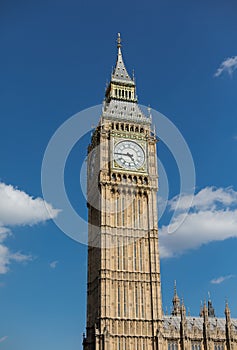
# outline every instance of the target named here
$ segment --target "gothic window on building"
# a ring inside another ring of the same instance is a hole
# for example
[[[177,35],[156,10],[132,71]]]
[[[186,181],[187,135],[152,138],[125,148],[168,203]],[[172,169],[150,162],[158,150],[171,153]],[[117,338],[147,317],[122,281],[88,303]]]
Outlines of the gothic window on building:
[[[133,200],[132,205],[133,218],[133,222],[135,229],[136,227],[136,213],[135,204],[135,200]]]
[[[140,228],[141,213],[141,201],[142,200],[138,199],[138,228]]]
[[[122,226],[125,226],[125,200],[126,199],[122,198],[122,206],[121,210],[122,220],[122,224],[121,222]]]
[[[137,251],[136,240],[134,243],[134,269],[136,272],[137,268]]]
[[[122,268],[125,269],[126,269],[127,265],[126,267],[126,251],[125,242],[123,242],[122,247],[122,258],[123,264]]]
[[[144,291],[142,285],[141,287],[141,292],[140,290],[141,296],[141,317],[144,318]]]
[[[214,350],[224,350],[224,343],[222,342],[216,342],[214,345]]]
[[[191,350],[201,350],[201,343],[199,342],[192,342],[192,346]],[[224,349],[219,349],[222,350]],[[216,348],[215,350],[217,350]]]
[[[124,297],[123,295],[124,301],[124,317],[128,316],[127,315],[127,293],[126,286],[124,286]]]
[[[175,341],[168,341],[168,350],[178,350],[178,342],[174,340]]]
[[[120,268],[120,260],[121,262],[120,257],[120,242],[118,239],[117,245],[118,243],[117,248],[117,265],[119,271]]]
[[[142,242],[140,242],[140,248],[139,246],[140,250],[140,271],[142,271],[143,267],[143,262],[142,251],[143,247],[142,246]]]
[[[117,220],[116,225],[119,226],[119,213],[120,209],[119,202],[119,197],[117,197],[116,200],[116,208],[115,208]]]
[[[120,286],[118,286],[118,317],[122,316],[121,315],[121,299],[120,290]]]
[[[135,290],[135,317],[139,317],[139,309],[138,294],[138,290],[136,285]]]

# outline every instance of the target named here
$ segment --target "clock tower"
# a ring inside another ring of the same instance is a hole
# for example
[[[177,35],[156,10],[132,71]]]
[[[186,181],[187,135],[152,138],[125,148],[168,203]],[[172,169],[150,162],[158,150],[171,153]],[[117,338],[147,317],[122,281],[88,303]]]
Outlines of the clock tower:
[[[156,136],[151,130],[151,117],[144,115],[137,103],[135,80],[128,74],[122,56],[120,35],[117,36],[118,52],[116,66],[112,73],[111,80],[106,90],[102,113],[98,124],[92,136],[88,151],[88,180],[87,191],[88,213],[88,266],[87,301],[87,330],[83,342],[84,350],[158,350],[158,332],[162,319],[162,308],[160,282],[160,266],[158,244],[157,194],[158,184],[156,145]]]

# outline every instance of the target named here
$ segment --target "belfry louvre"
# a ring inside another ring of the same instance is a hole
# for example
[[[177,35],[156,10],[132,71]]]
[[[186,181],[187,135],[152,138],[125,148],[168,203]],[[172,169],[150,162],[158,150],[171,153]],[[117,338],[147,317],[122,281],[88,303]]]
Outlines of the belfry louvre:
[[[122,56],[120,35],[118,35],[117,43],[118,51],[116,64],[106,91],[102,114],[92,136],[88,151],[87,187],[88,217],[88,272],[87,295],[87,326],[83,341],[83,350],[237,350],[237,320],[231,319],[228,303],[225,308],[225,318],[216,318],[211,301],[204,305],[198,317],[187,316],[184,304],[180,302],[175,285],[173,301],[173,309],[171,315],[164,315],[162,305],[160,277],[160,264],[158,238],[158,223],[157,206],[158,176],[156,146],[157,138],[152,129],[152,119],[141,111],[137,102],[135,79],[128,74]]]

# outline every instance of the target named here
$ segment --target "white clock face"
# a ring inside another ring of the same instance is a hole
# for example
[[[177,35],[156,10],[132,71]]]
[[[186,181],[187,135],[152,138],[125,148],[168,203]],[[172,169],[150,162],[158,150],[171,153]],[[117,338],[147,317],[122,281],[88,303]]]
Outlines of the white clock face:
[[[137,170],[141,168],[144,165],[145,161],[145,153],[143,148],[137,143],[133,141],[129,141],[125,140],[117,143],[114,148],[114,159],[118,165],[125,169],[132,170]]]

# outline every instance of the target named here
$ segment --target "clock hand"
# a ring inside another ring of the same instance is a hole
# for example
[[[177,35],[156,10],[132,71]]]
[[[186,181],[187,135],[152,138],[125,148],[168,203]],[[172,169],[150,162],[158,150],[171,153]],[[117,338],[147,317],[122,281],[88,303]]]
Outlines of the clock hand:
[[[128,155],[134,163],[134,158],[133,154],[127,153],[127,157]]]
[[[126,154],[118,152],[115,152],[115,154],[120,155],[126,155]]]
[[[127,152],[128,153],[124,153],[116,152],[114,153],[118,155],[126,156],[130,157],[132,160],[133,156],[133,155]]]
[[[128,151],[127,153],[115,152],[115,154],[123,156],[127,156],[130,157],[133,162],[134,162],[134,157],[132,153],[131,155]]]

